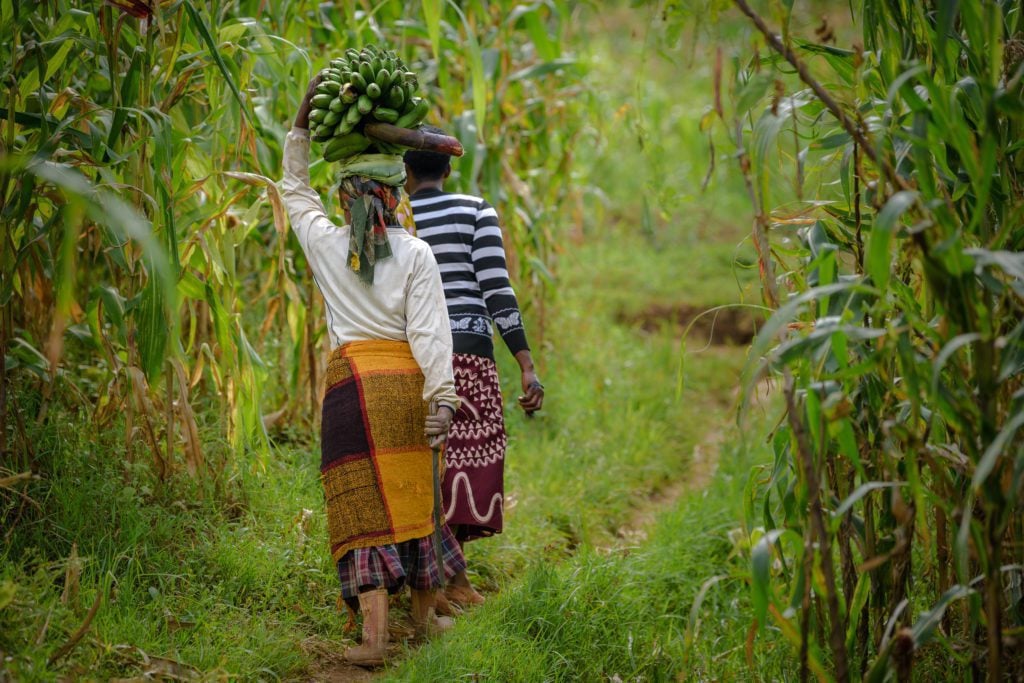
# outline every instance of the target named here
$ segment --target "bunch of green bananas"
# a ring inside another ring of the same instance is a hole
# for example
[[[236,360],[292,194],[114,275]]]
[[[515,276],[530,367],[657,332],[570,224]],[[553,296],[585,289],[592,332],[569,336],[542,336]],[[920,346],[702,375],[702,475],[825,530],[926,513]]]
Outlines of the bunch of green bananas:
[[[323,79],[317,87],[315,96],[311,99],[310,126],[313,140],[325,144],[323,154],[326,161],[332,162],[363,152],[373,144],[380,153],[398,154],[405,150],[401,146],[370,139],[361,132],[365,122],[377,121],[411,129],[420,124],[426,116],[429,106],[426,100],[415,96],[418,86],[417,78],[393,50],[383,51],[373,45],[368,45],[361,50],[347,49],[344,57],[332,59],[329,66],[322,71]]]

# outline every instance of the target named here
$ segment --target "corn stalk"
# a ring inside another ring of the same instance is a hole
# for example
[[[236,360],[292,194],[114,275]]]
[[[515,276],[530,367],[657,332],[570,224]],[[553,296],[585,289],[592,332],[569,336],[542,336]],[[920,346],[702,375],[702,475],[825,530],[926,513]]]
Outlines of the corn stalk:
[[[761,38],[760,54],[737,63],[731,110],[716,113],[734,142],[755,208],[754,241],[761,246],[763,289],[776,312],[754,342],[747,372],[747,388],[769,373],[786,376],[787,420],[772,435],[777,461],[758,489],[762,512],[747,521],[770,530],[751,553],[754,617],[762,627],[770,619],[795,642],[804,680],[813,672],[835,679],[904,680],[937,659],[992,681],[1024,675],[1021,653],[1004,646],[1024,624],[1020,587],[1024,561],[1021,494],[1024,487],[1024,381],[1024,231],[1024,152],[1020,139],[1024,120],[1024,28],[1017,3],[880,0],[853,3],[854,20],[864,34],[851,49],[801,38],[789,27],[793,2],[776,3],[778,30],[745,0],[733,1]]]
[[[165,0],[24,3],[0,0],[0,27],[9,38],[0,48],[0,73],[6,86],[0,108],[0,213],[4,222],[0,268],[2,378],[0,382],[0,452],[20,451],[12,420],[30,403],[37,423],[45,424],[53,401],[78,400],[90,410],[97,429],[123,420],[128,459],[143,451],[159,481],[180,471],[221,480],[226,468],[259,463],[268,443],[264,424],[292,422],[309,429],[315,422],[325,340],[323,307],[300,249],[291,236],[276,188],[284,135],[309,77],[343,48],[385,42],[417,70],[435,107],[433,121],[456,131],[471,150],[451,189],[479,189],[499,208],[524,302],[540,293],[552,263],[556,228],[549,219],[570,195],[564,183],[551,181],[567,167],[576,118],[568,97],[573,61],[561,52],[569,3],[362,3]],[[332,170],[322,163],[313,167],[313,179],[335,212]],[[234,456],[208,457],[209,440],[227,438]]]

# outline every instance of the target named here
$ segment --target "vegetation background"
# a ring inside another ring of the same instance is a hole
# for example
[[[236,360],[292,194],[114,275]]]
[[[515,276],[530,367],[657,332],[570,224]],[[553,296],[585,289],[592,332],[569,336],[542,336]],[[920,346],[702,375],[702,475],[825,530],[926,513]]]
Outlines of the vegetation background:
[[[0,61],[6,96],[0,104],[0,300],[0,678],[356,679],[339,658],[350,639],[327,552],[317,472],[317,416],[326,340],[322,306],[275,191],[282,140],[309,77],[343,47],[385,42],[415,68],[434,106],[430,120],[456,132],[466,148],[452,187],[482,193],[499,207],[517,286],[549,396],[544,412],[530,421],[510,407],[506,534],[469,546],[470,569],[491,598],[444,638],[406,651],[383,675],[398,680],[554,680],[1014,678],[1024,675],[1024,545],[1021,371],[1024,366],[1021,141],[1023,49],[1020,3],[875,0],[839,4],[807,1],[563,2],[145,0],[0,2]],[[332,211],[331,172],[322,162],[311,170]],[[499,358],[508,399],[516,395],[514,364]]]

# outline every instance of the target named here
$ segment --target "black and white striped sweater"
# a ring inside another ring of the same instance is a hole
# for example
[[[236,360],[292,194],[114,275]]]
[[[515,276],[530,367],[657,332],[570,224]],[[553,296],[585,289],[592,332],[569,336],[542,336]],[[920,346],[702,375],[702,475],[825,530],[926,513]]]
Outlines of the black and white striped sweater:
[[[492,320],[512,354],[529,348],[517,301],[509,280],[501,231],[495,209],[481,198],[470,195],[450,193],[433,189],[420,191],[410,198],[418,237],[429,243],[440,269],[451,325],[455,352],[494,358]]]

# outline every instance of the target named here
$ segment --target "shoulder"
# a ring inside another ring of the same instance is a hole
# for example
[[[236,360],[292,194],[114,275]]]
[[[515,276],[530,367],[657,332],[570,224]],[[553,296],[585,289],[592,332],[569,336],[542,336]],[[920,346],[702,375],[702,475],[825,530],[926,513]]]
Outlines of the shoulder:
[[[464,205],[473,207],[479,212],[488,209],[493,210],[493,207],[483,198],[479,196],[467,194],[454,195],[460,198],[459,199]]]
[[[435,262],[434,256],[430,246],[426,241],[403,230],[389,230],[389,238],[393,247],[398,251],[404,252],[408,258],[418,262],[425,258],[431,263]]]
[[[482,197],[476,195],[460,193],[447,193],[445,196],[447,206],[451,208],[461,208],[464,212],[475,213],[477,217],[486,216],[496,216],[496,212],[493,206]]]
[[[409,198],[410,204],[415,208],[426,207],[474,207],[487,203],[480,197],[469,194],[438,191],[419,195],[415,195]]]

